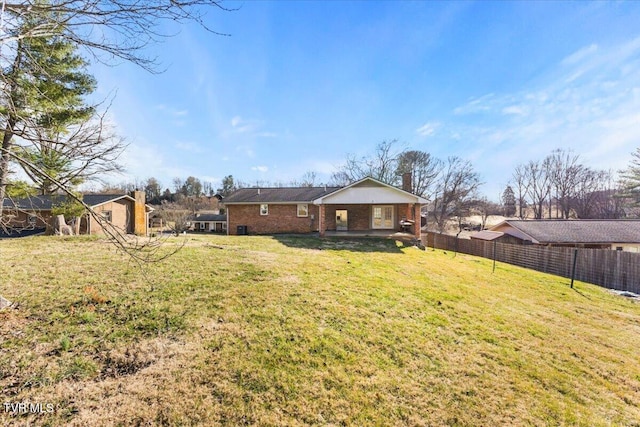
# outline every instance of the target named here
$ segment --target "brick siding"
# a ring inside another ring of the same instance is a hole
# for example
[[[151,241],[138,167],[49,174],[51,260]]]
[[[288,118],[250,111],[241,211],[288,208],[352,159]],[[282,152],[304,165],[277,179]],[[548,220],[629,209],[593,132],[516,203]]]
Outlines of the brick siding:
[[[226,205],[228,216],[228,232],[232,235],[236,235],[238,226],[243,225],[247,225],[249,234],[305,233],[318,231],[318,216],[319,212],[318,207],[310,203],[308,205],[309,217],[297,217],[297,204],[268,204],[268,215],[260,215],[260,204],[240,205]]]

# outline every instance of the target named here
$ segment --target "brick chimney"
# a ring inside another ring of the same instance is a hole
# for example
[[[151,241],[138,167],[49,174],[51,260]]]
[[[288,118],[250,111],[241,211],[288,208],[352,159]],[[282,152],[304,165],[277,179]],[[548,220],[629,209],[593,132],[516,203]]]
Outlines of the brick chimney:
[[[402,190],[411,193],[412,191],[412,172],[402,173]]]
[[[136,190],[131,192],[130,196],[135,200],[134,207],[132,215],[133,231],[134,234],[143,236],[147,234],[147,218],[145,205],[146,201],[145,191]]]

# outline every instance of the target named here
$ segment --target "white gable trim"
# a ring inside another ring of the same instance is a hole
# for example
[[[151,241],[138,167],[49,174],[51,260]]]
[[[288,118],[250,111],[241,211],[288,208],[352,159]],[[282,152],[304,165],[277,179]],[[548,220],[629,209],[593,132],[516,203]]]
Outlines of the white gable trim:
[[[382,204],[413,203],[426,204],[428,200],[392,186],[377,180],[370,177],[366,177],[349,185],[317,199],[313,201],[313,205],[332,204]],[[369,187],[360,185],[368,181],[376,185]]]
[[[539,244],[540,242],[531,236],[512,224],[507,220],[505,220],[500,223],[490,228],[489,231],[497,231],[518,238],[522,240],[528,240],[534,243]]]

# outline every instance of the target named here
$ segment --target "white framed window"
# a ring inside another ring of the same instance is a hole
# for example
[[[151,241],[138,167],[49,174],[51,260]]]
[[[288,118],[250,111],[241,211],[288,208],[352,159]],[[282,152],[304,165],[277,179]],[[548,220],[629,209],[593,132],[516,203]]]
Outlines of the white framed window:
[[[308,217],[309,214],[308,209],[308,204],[298,204],[297,207],[297,216],[300,217]]]
[[[31,215],[31,213],[28,217],[28,224],[31,226],[35,226],[37,221],[37,216],[35,215]]]
[[[110,210],[106,210],[101,212],[101,215],[104,221],[111,223],[112,221],[112,211]]]
[[[260,215],[264,216],[268,215],[268,204],[261,204],[260,207]]]

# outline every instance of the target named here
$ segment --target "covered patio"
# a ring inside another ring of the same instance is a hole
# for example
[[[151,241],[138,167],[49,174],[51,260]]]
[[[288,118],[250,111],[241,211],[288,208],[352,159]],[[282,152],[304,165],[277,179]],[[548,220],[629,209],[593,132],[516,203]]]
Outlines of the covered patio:
[[[360,181],[314,200],[313,204],[319,207],[318,229],[320,236],[369,237],[390,237],[420,240],[421,236],[421,206],[428,201],[407,191],[399,189],[371,178],[366,178]]]

